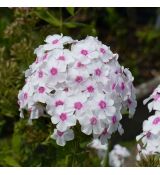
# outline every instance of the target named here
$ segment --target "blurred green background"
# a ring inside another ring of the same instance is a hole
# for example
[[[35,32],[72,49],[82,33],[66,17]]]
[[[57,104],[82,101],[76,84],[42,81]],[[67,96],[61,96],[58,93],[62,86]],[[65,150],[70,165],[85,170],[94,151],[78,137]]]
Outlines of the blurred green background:
[[[43,43],[47,35],[59,33],[73,37],[75,39],[83,39],[88,35],[97,36],[105,44],[110,46],[112,51],[116,52],[120,55],[119,62],[130,69],[135,78],[135,85],[138,85],[153,78],[159,74],[160,70],[160,9],[158,8],[1,8],[0,11],[0,166],[87,166],[100,166],[99,160],[94,151],[90,149],[86,148],[87,141],[82,135],[81,140],[81,145],[77,148],[72,150],[76,143],[72,142],[68,143],[66,147],[62,148],[56,145],[54,140],[49,139],[49,135],[53,132],[53,127],[48,119],[44,118],[34,121],[32,126],[27,124],[27,119],[20,119],[17,102],[17,97],[18,91],[23,87],[24,81],[24,72],[35,59],[33,52],[36,47]],[[121,142],[132,150],[133,141]]]

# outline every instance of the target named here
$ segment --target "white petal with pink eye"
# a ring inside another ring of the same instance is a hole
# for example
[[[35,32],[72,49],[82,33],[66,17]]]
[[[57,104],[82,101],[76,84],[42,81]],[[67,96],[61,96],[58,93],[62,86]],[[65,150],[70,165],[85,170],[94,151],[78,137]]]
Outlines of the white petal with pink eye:
[[[46,40],[45,41],[45,42],[50,43],[55,42],[57,39],[59,41],[62,37],[64,35],[59,35],[55,34],[57,35],[51,35],[47,36]]]
[[[54,129],[54,132],[51,136],[51,138],[56,140],[56,143],[61,146],[65,146],[66,142],[66,141],[70,141],[74,139],[74,133],[72,129],[67,129],[66,131],[62,132],[56,129]]]

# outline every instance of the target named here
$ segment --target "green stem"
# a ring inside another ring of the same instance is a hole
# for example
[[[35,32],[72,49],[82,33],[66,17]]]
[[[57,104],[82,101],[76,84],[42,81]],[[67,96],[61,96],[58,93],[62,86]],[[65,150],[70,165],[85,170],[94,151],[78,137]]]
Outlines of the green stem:
[[[75,137],[73,141],[73,145],[72,149],[73,147],[72,158],[72,164],[71,162],[72,166],[72,167],[76,167],[78,164],[78,157],[77,159],[78,155],[78,154],[80,150],[80,141],[77,137],[79,134],[79,129],[77,126],[75,127],[74,128]]]
[[[108,147],[107,145],[108,148],[105,153],[105,156],[103,161],[103,165],[101,166],[105,167],[109,167],[109,153],[111,149],[111,143],[112,142],[108,141]]]

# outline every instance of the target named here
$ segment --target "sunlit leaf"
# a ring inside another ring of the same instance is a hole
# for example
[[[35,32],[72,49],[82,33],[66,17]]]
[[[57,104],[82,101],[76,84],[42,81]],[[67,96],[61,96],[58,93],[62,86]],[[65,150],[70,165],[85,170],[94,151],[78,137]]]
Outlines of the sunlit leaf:
[[[42,8],[37,8],[39,9],[35,10],[36,15],[41,19],[56,27],[59,27],[61,25],[59,19],[58,19],[46,9]]]
[[[69,13],[69,14],[73,16],[74,14],[74,7],[66,7],[66,8]]]

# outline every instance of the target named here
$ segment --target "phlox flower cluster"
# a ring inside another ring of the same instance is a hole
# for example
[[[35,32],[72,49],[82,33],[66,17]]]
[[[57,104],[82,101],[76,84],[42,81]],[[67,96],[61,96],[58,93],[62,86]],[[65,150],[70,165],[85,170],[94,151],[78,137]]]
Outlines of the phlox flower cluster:
[[[146,120],[143,123],[143,132],[135,139],[142,141],[140,142],[142,143],[137,145],[138,152],[137,156],[137,160],[141,160],[141,156],[153,155],[154,154],[160,153],[160,85],[159,85],[148,98],[144,100],[144,104],[148,103],[149,102],[148,106],[149,112],[154,111],[155,113]]]
[[[30,115],[29,120],[37,119],[45,114],[49,115],[52,123],[55,127],[54,132],[51,137],[56,140],[58,145],[64,146],[67,141],[74,139],[74,127],[79,124],[81,126],[81,130],[84,134],[96,136],[100,139],[102,143],[105,143],[112,133],[118,130],[122,135],[123,131],[120,121],[122,118],[122,111],[128,110],[130,118],[134,114],[136,106],[135,91],[133,84],[133,78],[130,71],[122,66],[118,62],[118,54],[113,54],[109,47],[103,44],[97,38],[90,36],[83,40],[77,41],[68,36],[59,35],[48,36],[45,40],[45,44],[38,47],[34,52],[36,55],[36,60],[29,68],[25,73],[26,80],[23,89],[19,92],[18,101],[20,108],[20,116],[23,117],[23,109],[29,111]]]

